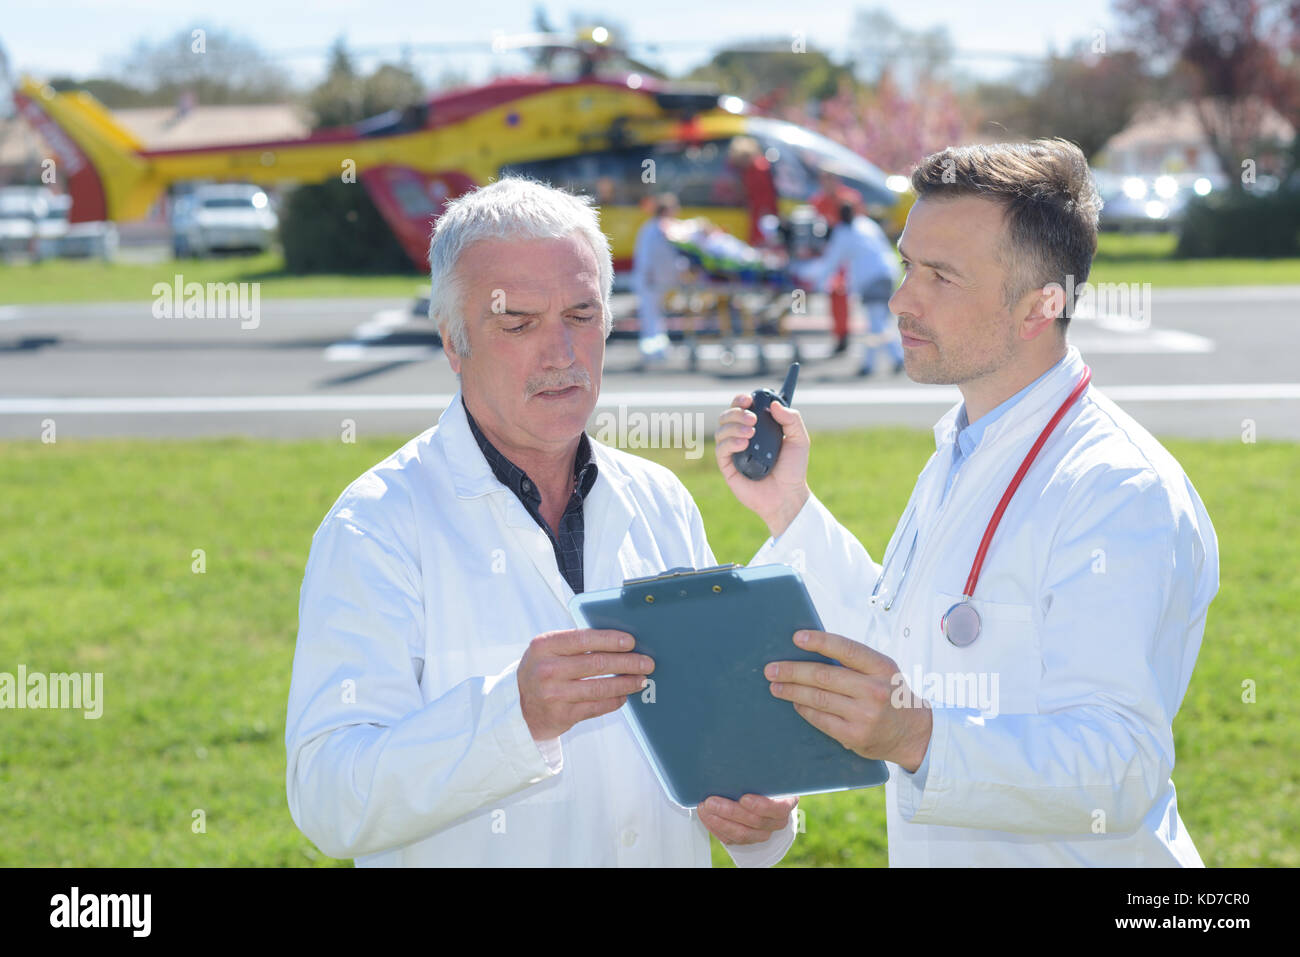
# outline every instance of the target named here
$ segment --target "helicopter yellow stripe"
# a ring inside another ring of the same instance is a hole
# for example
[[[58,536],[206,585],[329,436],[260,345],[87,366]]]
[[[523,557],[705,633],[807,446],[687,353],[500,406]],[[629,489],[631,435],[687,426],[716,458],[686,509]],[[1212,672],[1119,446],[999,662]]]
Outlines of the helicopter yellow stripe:
[[[461,171],[480,184],[492,179],[502,165],[609,148],[605,132],[622,118],[632,142],[653,143],[673,136],[677,122],[664,116],[652,99],[633,92],[593,86],[552,90],[496,106],[448,126],[394,136],[358,139],[335,143],[308,143],[181,153],[151,157],[152,175],[161,185],[189,179],[247,179],[263,184],[292,181],[314,182],[343,174],[345,160],[350,160],[358,172],[377,165],[398,165],[429,173],[452,170]],[[743,132],[743,118],[719,112],[696,118],[701,134],[713,138]],[[506,120],[512,112],[519,118],[513,125]]]
[[[111,220],[142,218],[169,185],[190,180],[234,180],[270,184],[314,183],[381,165],[403,166],[425,173],[460,171],[481,185],[496,177],[501,166],[609,149],[611,129],[623,130],[623,147],[647,146],[680,137],[680,120],[664,112],[652,98],[632,89],[599,85],[561,86],[495,106],[444,127],[397,135],[326,143],[310,142],[140,155],[142,145],[91,96],[81,92],[58,93],[26,77],[20,86],[84,151],[101,175]],[[636,232],[646,215],[638,207],[606,204],[601,216],[618,258],[630,258]],[[694,116],[694,136],[714,141],[747,133],[747,118],[717,108]],[[748,233],[748,211],[739,208],[710,206],[681,211],[683,215],[703,215],[737,236]],[[797,202],[784,196],[779,199],[780,211],[786,215]],[[906,216],[906,204],[893,212]]]
[[[60,93],[28,77],[22,77],[18,89],[34,102],[86,155],[98,173],[104,190],[108,216],[112,219],[130,219],[145,215],[158,193],[146,182],[147,166],[134,152],[141,147],[136,138],[116,123],[108,112],[90,95],[80,91]]]

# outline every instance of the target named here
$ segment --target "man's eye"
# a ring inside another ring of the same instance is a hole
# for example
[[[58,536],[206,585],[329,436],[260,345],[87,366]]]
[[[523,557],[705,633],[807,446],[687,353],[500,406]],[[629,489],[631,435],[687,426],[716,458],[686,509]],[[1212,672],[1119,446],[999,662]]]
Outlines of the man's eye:
[[[935,272],[935,275],[939,282],[945,284],[951,284],[951,281],[949,280],[940,273]]]
[[[595,318],[595,314],[576,314],[572,317],[584,322],[589,321]]]
[[[518,333],[522,331],[527,327],[527,323],[526,323],[513,327],[505,327],[504,330],[509,333]]]

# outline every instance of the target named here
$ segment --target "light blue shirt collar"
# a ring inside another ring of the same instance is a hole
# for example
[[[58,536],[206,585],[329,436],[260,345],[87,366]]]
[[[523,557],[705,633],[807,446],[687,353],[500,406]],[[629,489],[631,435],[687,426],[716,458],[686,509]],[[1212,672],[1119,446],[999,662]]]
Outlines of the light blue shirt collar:
[[[966,406],[963,402],[955,423],[957,428],[956,443],[961,458],[969,457],[978,446],[988,428],[1019,402],[1029,392],[1066,361],[1068,354],[1039,377],[1014,395],[981,417],[974,423],[968,423]]]

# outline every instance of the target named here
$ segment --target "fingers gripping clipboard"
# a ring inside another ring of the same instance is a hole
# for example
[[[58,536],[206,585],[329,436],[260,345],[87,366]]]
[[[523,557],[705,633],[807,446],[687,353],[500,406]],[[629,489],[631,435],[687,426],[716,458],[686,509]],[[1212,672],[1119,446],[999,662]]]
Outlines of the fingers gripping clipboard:
[[[885,762],[861,758],[803,720],[789,702],[772,696],[763,670],[768,663],[784,659],[838,663],[792,644],[792,635],[801,628],[821,630],[822,625],[799,574],[786,564],[745,567],[726,565],[701,570],[673,569],[657,577],[627,580],[622,587],[575,595],[569,609],[581,627],[624,630],[636,638],[635,651],[654,658],[653,685],[629,696],[623,710],[638,742],[672,802],[691,809],[715,794],[735,800],[748,792],[767,796],[816,793],[881,785],[889,778]]]

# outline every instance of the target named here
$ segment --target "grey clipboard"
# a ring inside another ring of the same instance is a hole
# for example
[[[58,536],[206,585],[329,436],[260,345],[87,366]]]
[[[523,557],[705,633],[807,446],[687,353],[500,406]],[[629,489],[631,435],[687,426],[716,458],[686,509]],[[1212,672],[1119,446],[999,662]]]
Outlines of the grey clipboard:
[[[624,630],[636,638],[636,651],[654,658],[653,686],[628,696],[624,711],[635,736],[672,802],[691,809],[713,794],[736,800],[747,792],[768,796],[817,793],[876,786],[890,776],[884,761],[863,759],[803,720],[788,701],[774,698],[762,669],[776,660],[833,661],[793,645],[792,635],[801,628],[823,628],[798,572],[787,565],[727,566],[698,570],[674,569],[656,577],[628,580],[623,587],[575,595],[568,607],[581,627]]]

